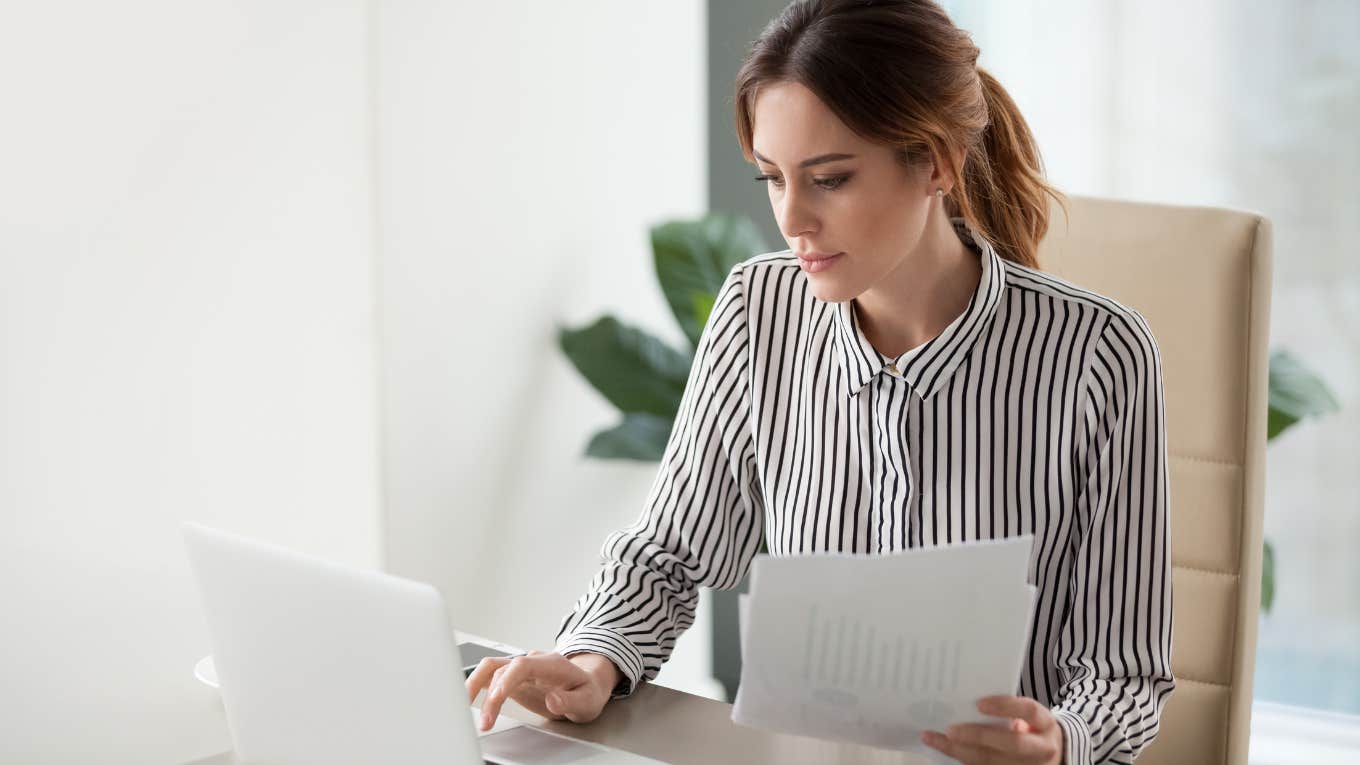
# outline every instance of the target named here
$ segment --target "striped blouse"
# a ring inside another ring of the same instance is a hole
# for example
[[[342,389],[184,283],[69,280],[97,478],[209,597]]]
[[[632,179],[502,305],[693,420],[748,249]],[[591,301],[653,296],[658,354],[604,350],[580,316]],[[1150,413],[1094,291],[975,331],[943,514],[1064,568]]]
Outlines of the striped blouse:
[[[1143,317],[1127,306],[1051,275],[1004,260],[958,217],[955,230],[981,261],[981,278],[967,308],[935,338],[892,359],[876,351],[860,330],[852,301],[829,303],[816,299],[790,250],[756,256],[731,269],[700,338],[682,402],[643,512],[635,524],[610,534],[601,549],[602,566],[562,624],[555,642],[559,653],[594,652],[610,657],[625,677],[612,697],[627,697],[642,680],[654,679],[681,633],[693,623],[700,587],[730,589],[740,584],[764,538],[770,554],[883,553],[946,543],[1036,535],[1027,579],[1038,591],[1018,693],[1049,705],[1067,735],[1067,763],[1128,762],[1155,737],[1164,704],[1176,684],[1170,669],[1172,621],[1165,419],[1160,352]]]

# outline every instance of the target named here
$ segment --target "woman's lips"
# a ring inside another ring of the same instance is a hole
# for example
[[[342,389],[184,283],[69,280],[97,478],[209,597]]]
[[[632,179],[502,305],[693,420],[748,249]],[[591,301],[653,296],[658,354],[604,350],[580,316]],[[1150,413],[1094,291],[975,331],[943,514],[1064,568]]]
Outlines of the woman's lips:
[[[833,266],[843,257],[844,252],[831,255],[806,256],[802,255],[798,256],[800,268],[807,273],[816,273],[824,271]]]

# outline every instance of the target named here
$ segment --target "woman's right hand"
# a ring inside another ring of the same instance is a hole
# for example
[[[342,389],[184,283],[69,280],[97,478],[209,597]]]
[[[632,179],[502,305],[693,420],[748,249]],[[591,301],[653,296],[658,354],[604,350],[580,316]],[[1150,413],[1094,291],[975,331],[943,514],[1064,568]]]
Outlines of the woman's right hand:
[[[530,711],[550,719],[584,723],[592,721],[601,713],[621,675],[611,660],[601,655],[587,652],[577,653],[568,658],[556,652],[547,653],[530,650],[528,654],[514,657],[485,657],[466,681],[470,703],[486,688],[487,695],[483,702],[479,726],[482,731],[492,728],[506,699],[511,698]]]

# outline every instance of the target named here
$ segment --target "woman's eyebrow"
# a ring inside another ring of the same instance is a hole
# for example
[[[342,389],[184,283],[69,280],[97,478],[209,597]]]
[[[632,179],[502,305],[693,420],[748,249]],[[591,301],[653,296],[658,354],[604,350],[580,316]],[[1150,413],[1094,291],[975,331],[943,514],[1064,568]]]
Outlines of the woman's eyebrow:
[[[853,158],[857,155],[840,153],[831,153],[821,155],[802,161],[798,166],[804,168],[828,162]],[[755,158],[768,164],[776,164],[753,149],[753,154]]]

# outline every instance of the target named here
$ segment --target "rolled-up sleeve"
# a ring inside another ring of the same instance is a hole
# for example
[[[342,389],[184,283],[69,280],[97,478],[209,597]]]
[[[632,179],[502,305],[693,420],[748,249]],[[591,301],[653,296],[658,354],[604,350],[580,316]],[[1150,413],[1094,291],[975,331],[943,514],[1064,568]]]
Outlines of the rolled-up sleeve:
[[[680,636],[693,622],[701,587],[730,590],[741,581],[759,547],[763,532],[762,504],[754,479],[754,448],[750,412],[748,335],[740,264],[727,274],[699,340],[679,410],[641,516],[634,524],[608,535],[601,549],[602,565],[558,630],[555,649],[563,655],[586,651],[607,656],[618,666],[625,678],[613,692],[613,699],[630,695],[642,680],[654,680]]]
[[[1083,482],[1077,499],[1073,543],[1075,554],[1069,588],[1071,609],[1061,631],[1056,663],[1063,680],[1053,710],[1066,735],[1068,765],[1131,762],[1157,735],[1161,712],[1176,683],[1171,670],[1172,606],[1167,459],[1161,356],[1149,327],[1136,311],[1125,309],[1113,314],[1098,338],[1086,375],[1083,437],[1077,454]]]

